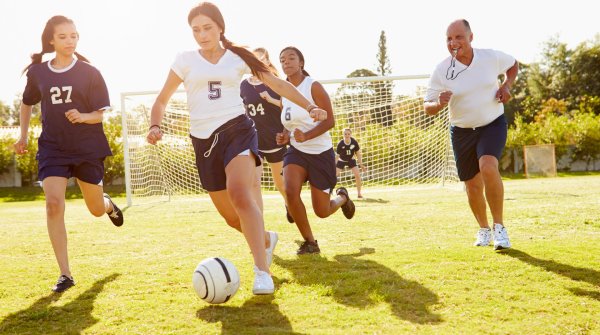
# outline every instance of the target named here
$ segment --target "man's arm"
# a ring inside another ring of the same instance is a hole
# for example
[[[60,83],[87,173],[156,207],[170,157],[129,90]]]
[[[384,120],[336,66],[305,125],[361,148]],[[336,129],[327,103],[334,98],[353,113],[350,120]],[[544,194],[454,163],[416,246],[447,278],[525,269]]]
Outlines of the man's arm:
[[[439,93],[437,101],[425,101],[424,104],[424,109],[426,114],[429,115],[435,115],[440,111],[447,106],[452,96],[452,92],[450,91],[443,91]]]

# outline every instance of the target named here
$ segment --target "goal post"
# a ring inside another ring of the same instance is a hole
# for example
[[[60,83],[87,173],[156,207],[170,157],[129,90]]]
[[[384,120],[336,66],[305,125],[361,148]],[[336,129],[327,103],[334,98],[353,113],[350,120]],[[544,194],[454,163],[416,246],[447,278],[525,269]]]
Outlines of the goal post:
[[[364,189],[391,187],[401,185],[423,186],[428,185],[444,185],[458,181],[449,135],[449,124],[447,108],[435,116],[427,116],[423,110],[423,99],[427,84],[428,75],[408,76],[362,77],[328,80],[318,80],[329,94],[332,102],[335,119],[335,128],[330,130],[334,149],[342,138],[342,129],[350,128],[361,149],[364,164],[367,170],[362,175]],[[164,137],[156,146],[146,143],[145,137],[149,127],[150,109],[159,91],[127,92],[121,94],[121,103],[126,183],[128,206],[152,198],[166,200],[173,196],[197,194],[203,193],[196,169],[193,149],[189,135],[189,113],[187,108],[185,92],[178,90],[167,104],[161,128]],[[339,186],[354,187],[354,175],[346,169],[338,179]],[[275,190],[270,169],[265,168],[262,178],[262,187],[267,190]]]

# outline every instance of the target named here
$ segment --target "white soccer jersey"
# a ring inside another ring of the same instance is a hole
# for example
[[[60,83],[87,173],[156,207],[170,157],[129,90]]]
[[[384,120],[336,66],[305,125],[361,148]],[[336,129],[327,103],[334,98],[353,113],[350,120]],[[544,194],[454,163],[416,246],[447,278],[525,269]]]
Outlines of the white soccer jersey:
[[[286,98],[282,96],[282,104],[281,121],[285,128],[290,131],[290,142],[292,146],[305,153],[312,154],[319,154],[327,150],[332,148],[332,142],[329,130],[314,138],[301,143],[297,142],[293,136],[294,129],[297,129],[306,132],[317,126],[322,121],[314,122],[313,120],[305,109],[295,104]],[[297,88],[299,92],[309,100],[314,105],[314,101],[311,90],[314,80],[307,76]]]
[[[195,137],[203,139],[209,138],[216,129],[227,121],[245,113],[243,102],[240,96],[240,83],[244,74],[250,74],[251,70],[243,60],[236,54],[227,49],[217,64],[210,63],[200,54],[199,49],[178,54],[171,68],[182,80],[187,94],[187,101],[190,112],[190,134]]]
[[[448,90],[454,92],[449,103],[450,123],[455,126],[463,128],[472,128],[487,125],[504,113],[504,105],[494,98],[499,87],[498,75],[505,73],[515,62],[515,58],[500,51],[489,49],[473,49],[474,56],[471,64],[467,66],[456,60],[453,78],[451,77],[452,71],[451,63],[452,57],[448,57],[437,66],[430,79],[425,101],[437,101],[440,92]]]

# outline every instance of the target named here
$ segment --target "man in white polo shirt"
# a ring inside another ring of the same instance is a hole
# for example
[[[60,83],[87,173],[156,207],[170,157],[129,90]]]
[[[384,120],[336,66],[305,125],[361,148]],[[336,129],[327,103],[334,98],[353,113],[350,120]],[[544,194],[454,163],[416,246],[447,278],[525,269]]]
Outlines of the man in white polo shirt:
[[[518,63],[513,57],[502,52],[490,49],[474,49],[471,45],[473,37],[468,21],[463,19],[452,22],[447,29],[447,48],[451,55],[437,65],[430,79],[428,90],[424,102],[425,113],[433,116],[448,105],[449,109],[453,150],[460,180],[465,182],[470,207],[480,227],[475,246],[486,246],[490,244],[492,236],[486,213],[486,199],[492,213],[494,245],[495,250],[505,249],[511,246],[503,221],[503,207],[504,189],[498,167],[498,162],[506,143],[507,131],[507,123],[504,113],[504,104],[511,98],[510,89],[516,78],[518,70]],[[504,75],[503,83],[499,83],[500,74]]]

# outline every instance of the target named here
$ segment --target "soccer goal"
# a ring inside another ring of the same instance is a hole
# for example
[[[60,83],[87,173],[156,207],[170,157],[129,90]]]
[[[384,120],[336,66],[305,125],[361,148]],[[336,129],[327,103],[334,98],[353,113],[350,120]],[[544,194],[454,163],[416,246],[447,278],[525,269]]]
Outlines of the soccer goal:
[[[428,75],[377,77],[362,77],[333,80],[319,80],[328,92],[333,104],[336,126],[331,131],[334,148],[342,138],[342,129],[351,128],[353,136],[360,145],[366,170],[362,175],[364,189],[406,185],[422,186],[429,185],[442,185],[459,182],[449,138],[447,109],[434,116],[426,116],[422,106]],[[163,140],[155,146],[146,143],[145,138],[149,125],[150,111],[158,91],[121,93],[121,97],[125,158],[126,182],[128,206],[150,198],[159,198],[202,193],[191,142],[188,131],[189,121],[185,93],[178,90],[168,104],[162,124]],[[262,186],[267,190],[276,190],[268,167],[263,175]],[[354,178],[350,171],[344,171],[337,182],[343,186],[352,186]]]

